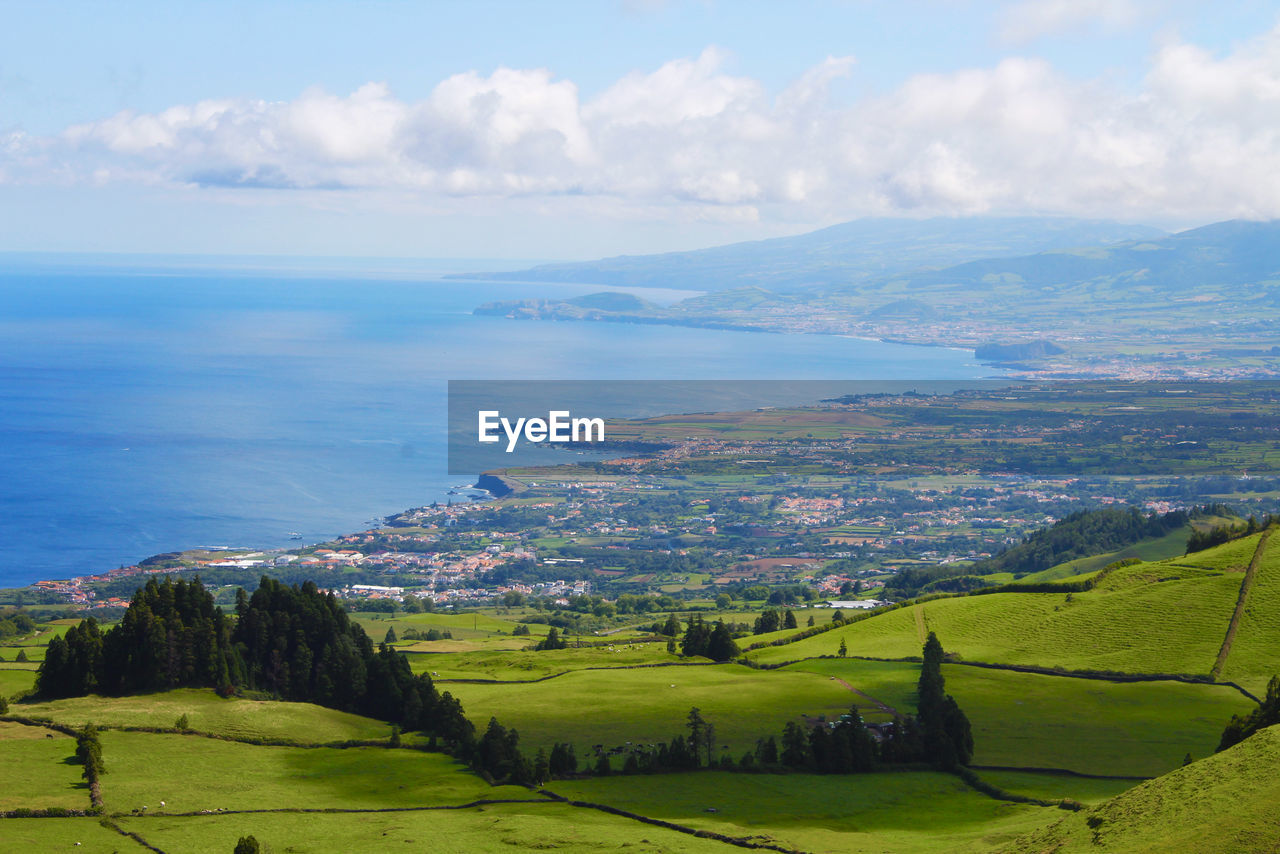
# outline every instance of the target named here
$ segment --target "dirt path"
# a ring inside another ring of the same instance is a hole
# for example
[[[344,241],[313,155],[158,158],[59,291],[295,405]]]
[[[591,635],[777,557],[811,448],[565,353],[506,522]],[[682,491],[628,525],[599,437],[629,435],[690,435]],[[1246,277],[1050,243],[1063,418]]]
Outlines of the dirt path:
[[[1240,588],[1238,599],[1219,653],[1210,674],[1215,681],[1219,678],[1229,656],[1233,642],[1246,607],[1249,594],[1254,582],[1273,529],[1268,529],[1261,536]]]
[[[864,692],[861,691],[846,681],[838,677],[833,677],[835,681],[842,685],[848,690],[863,698],[869,702],[882,712],[895,716],[900,715],[896,709]]]

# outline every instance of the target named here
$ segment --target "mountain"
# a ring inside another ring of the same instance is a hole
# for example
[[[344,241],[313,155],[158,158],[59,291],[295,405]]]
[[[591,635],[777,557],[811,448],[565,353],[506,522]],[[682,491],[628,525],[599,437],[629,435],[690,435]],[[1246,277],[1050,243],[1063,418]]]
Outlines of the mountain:
[[[1265,282],[1280,282],[1280,221],[1259,222],[1227,221],[1156,239],[1133,240],[1109,246],[1058,248],[1019,257],[977,260],[935,271],[919,271],[905,276],[907,287],[914,291],[928,291],[962,285],[976,286],[996,281],[1029,289],[1076,287],[1088,283],[1131,289],[1153,287],[1166,294],[1225,286],[1250,285]]]
[[[739,243],[695,251],[608,258],[591,262],[548,264],[517,272],[455,274],[450,278],[597,284],[612,286],[677,288],[714,291],[755,285],[776,292],[838,287],[876,277],[925,268],[945,267],[975,260],[1023,255],[1055,249],[1157,239],[1167,234],[1147,226],[1065,218],[973,218],[893,219],[855,220],[797,236]]]

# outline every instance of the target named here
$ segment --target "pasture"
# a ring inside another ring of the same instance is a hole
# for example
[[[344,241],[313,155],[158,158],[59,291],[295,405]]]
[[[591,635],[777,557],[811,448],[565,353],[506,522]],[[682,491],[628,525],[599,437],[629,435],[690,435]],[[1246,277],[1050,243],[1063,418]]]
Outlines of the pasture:
[[[531,793],[519,787],[492,787],[446,755],[413,750],[366,747],[339,749],[248,745],[199,736],[107,731],[100,735],[107,774],[102,778],[102,793],[108,811],[126,813],[146,807],[148,812],[196,812],[207,810],[330,808],[367,809],[461,804],[482,798],[529,798]]]
[[[701,772],[688,774],[601,778],[577,781],[557,781],[547,788],[570,798],[607,804],[652,817],[735,836],[748,836],[811,852],[847,852],[988,851],[992,845],[1050,823],[1061,815],[1060,810],[995,801],[974,791],[953,776],[930,772],[892,772],[861,775],[747,774]]]
[[[211,851],[232,851],[240,837],[251,833],[269,851],[302,854],[349,854],[353,852],[438,852],[442,854],[472,854],[476,852],[513,852],[523,850],[554,850],[571,854],[591,854],[608,850],[686,854],[722,854],[737,850],[721,843],[599,812],[543,800],[535,803],[486,805],[460,810],[422,810],[402,812],[331,814],[265,813],[214,816],[122,818],[120,826],[138,834],[168,854],[206,854]]]
[[[1232,714],[1245,713],[1255,705],[1234,689],[1220,686],[1166,682],[1113,683],[1096,680],[1013,672],[950,664],[943,667],[947,693],[953,695],[972,723],[975,745],[974,764],[1069,770],[1094,775],[1155,776],[1179,767],[1187,752],[1199,758],[1211,754]]]
[[[41,727],[32,727],[0,720],[0,812],[23,808],[38,809],[57,807],[72,809],[86,809],[89,805],[88,791],[83,784],[80,765],[67,761],[74,759],[76,740],[59,733],[52,733]]]
[[[624,640],[618,640],[609,646],[573,648],[558,650],[505,652],[490,650],[449,653],[416,653],[405,649],[411,669],[416,673],[428,672],[437,680],[463,679],[487,679],[503,681],[529,681],[568,671],[597,667],[617,667],[680,661],[679,657],[666,652],[666,643],[629,643]],[[447,682],[439,687],[443,690],[453,690]]]
[[[813,673],[756,670],[730,664],[680,666],[574,672],[538,683],[501,685],[453,683],[444,686],[461,701],[467,713],[481,731],[492,715],[519,732],[522,749],[531,754],[540,746],[548,748],[556,741],[573,741],[581,759],[591,745],[617,746],[670,741],[673,737],[687,735],[686,720],[690,708],[696,706],[715,727],[720,744],[736,759],[761,736],[779,735],[787,720],[799,720],[801,715],[834,717],[847,712],[857,698],[837,682]]]
[[[1189,569],[1196,577],[1155,580],[1180,571],[1162,564],[1143,564],[1146,579],[1139,582],[1138,567],[1115,580],[1120,589],[1102,589],[1080,593],[1004,593],[933,600],[883,614],[790,644],[750,652],[749,657],[762,662],[778,662],[835,654],[843,638],[849,655],[888,658],[918,657],[928,631],[936,632],[945,649],[968,660],[1074,669],[1145,673],[1209,674],[1233,613],[1242,575],[1236,573],[1205,576]]]
[[[179,716],[187,714],[190,731],[239,739],[282,740],[300,744],[320,744],[353,740],[380,740],[389,737],[390,727],[384,722],[311,704],[219,697],[210,689],[180,689],[175,691],[111,698],[88,696],[11,706],[11,713],[27,717],[45,719],[78,728],[89,722],[108,727],[173,727]]]

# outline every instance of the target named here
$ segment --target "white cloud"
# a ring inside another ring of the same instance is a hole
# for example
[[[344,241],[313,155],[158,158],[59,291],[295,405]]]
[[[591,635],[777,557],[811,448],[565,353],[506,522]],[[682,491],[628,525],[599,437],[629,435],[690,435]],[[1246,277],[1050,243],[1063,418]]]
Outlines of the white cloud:
[[[1094,24],[1108,31],[1120,30],[1133,25],[1148,14],[1148,8],[1136,0],[1024,0],[1007,8],[1003,13],[1000,34],[1004,41],[1014,44],[1025,44],[1040,38],[1080,31]]]
[[[212,100],[147,114],[127,112],[69,128],[56,138],[10,134],[0,140],[0,181],[114,183],[296,191],[341,188],[372,194],[401,193],[442,206],[460,198],[543,199],[598,215],[752,220],[764,211],[796,222],[898,213],[1031,212],[1196,219],[1236,215],[1280,217],[1280,35],[1278,30],[1219,57],[1188,43],[1170,43],[1154,54],[1137,92],[1067,77],[1042,59],[1009,58],[992,67],[914,76],[890,92],[836,105],[826,94],[833,80],[856,72],[852,59],[828,58],[775,96],[755,79],[724,72],[724,55],[714,48],[645,73],[630,73],[585,102],[574,84],[543,70],[499,69],[486,76],[469,71],[444,80],[420,101],[399,100],[386,85],[370,83],[345,96],[312,89],[290,101]]]

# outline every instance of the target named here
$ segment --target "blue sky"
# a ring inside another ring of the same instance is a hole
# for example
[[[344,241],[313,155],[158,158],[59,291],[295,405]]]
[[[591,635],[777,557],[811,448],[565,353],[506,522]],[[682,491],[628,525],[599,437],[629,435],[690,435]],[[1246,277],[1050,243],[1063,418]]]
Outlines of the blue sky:
[[[0,4],[0,250],[97,251],[578,258],[677,249],[791,233],[857,217],[1035,213],[1105,217],[1179,227],[1237,216],[1280,217],[1280,18],[1273,3],[1214,4],[1155,0],[1020,0],[1016,2],[739,2],[133,3],[9,3]]]

